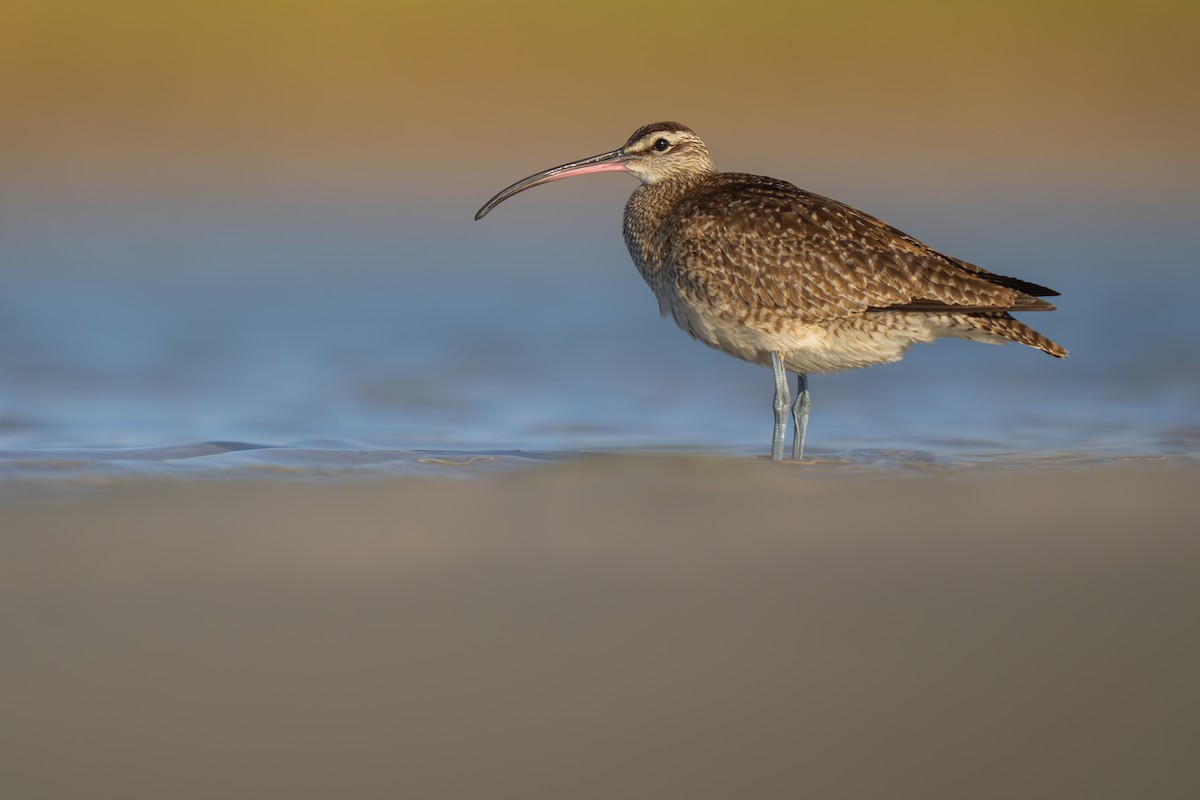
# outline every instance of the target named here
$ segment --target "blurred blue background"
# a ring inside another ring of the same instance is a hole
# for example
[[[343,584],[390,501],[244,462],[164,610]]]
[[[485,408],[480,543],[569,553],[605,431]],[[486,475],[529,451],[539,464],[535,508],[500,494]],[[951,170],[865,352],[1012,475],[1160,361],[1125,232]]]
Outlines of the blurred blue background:
[[[462,450],[695,447],[757,452],[768,438],[770,373],[701,347],[658,316],[654,299],[629,262],[619,234],[620,200],[630,183],[614,176],[549,187],[514,200],[482,223],[471,222],[476,194],[438,215],[392,215],[386,206],[319,208],[264,203],[171,201],[149,206],[41,209],[29,219],[7,215],[0,254],[8,268],[0,304],[0,435],[8,448],[160,445],[212,439],[281,444],[323,438]],[[1026,318],[1073,353],[1063,362],[1019,346],[993,347],[949,341],[916,347],[901,364],[814,379],[814,444],[818,450],[862,447],[1143,454],[1195,450],[1199,325],[1188,300],[1199,288],[1181,207],[1148,207],[1136,213],[1089,207],[1086,198],[1068,209],[1029,199],[955,197],[944,206],[894,207],[891,219],[946,250],[1001,272],[1041,281],[1061,291],[1060,311]]]

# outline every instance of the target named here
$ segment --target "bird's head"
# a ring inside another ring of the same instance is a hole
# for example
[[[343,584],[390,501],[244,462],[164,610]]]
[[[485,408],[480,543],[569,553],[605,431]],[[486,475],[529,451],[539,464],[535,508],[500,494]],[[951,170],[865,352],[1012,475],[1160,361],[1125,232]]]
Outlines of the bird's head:
[[[602,172],[623,171],[635,175],[644,185],[674,180],[685,180],[715,172],[716,168],[707,148],[691,129],[681,124],[672,122],[660,122],[644,126],[636,131],[623,146],[615,150],[555,167],[532,175],[503,190],[490,200],[477,212],[475,219],[480,219],[502,201],[526,189],[549,182],[578,175]]]
[[[661,122],[644,126],[634,133],[618,152],[625,159],[624,169],[637,177],[645,184],[654,184],[665,180],[682,179],[709,174],[717,169],[706,146],[691,129],[681,124],[672,122]]]

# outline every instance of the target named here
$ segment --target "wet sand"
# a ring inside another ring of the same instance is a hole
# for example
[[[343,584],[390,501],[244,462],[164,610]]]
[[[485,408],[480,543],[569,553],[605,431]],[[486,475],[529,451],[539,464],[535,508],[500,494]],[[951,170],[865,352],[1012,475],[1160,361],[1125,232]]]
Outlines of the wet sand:
[[[1200,466],[1136,464],[1095,468],[823,471],[739,459],[602,458],[498,475],[333,482],[137,480],[85,496],[0,505],[1,752],[3,796],[27,798],[398,798],[1195,797],[1200,782],[1195,753],[1199,720]]]

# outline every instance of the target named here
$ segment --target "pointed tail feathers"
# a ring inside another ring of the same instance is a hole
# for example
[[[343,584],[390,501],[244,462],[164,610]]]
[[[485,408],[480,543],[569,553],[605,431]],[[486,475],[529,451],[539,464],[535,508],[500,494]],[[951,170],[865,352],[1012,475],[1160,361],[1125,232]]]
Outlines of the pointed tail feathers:
[[[1006,313],[997,315],[973,315],[969,317],[971,325],[981,331],[1036,348],[1054,357],[1066,358],[1069,351]]]

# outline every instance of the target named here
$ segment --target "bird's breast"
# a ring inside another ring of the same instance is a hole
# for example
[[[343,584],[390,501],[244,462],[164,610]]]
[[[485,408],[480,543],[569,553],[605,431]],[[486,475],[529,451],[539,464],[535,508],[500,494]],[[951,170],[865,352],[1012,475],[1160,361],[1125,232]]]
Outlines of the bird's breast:
[[[631,258],[639,272],[661,302],[671,287],[666,275],[664,229],[670,207],[648,187],[643,186],[635,190],[626,204],[623,225],[624,239]]]

